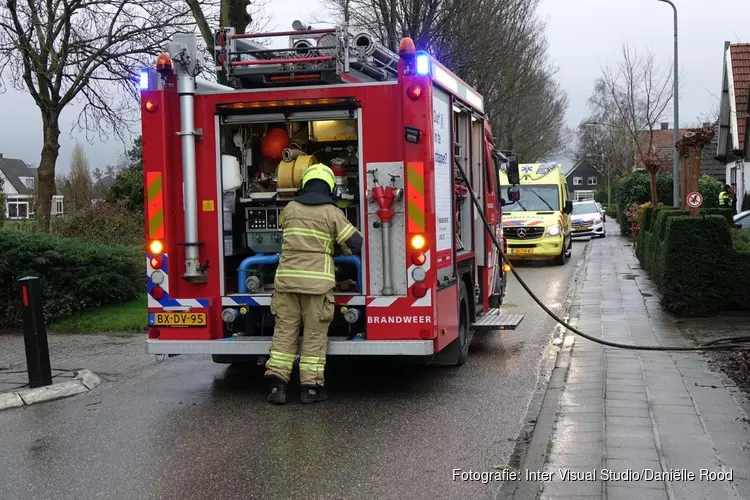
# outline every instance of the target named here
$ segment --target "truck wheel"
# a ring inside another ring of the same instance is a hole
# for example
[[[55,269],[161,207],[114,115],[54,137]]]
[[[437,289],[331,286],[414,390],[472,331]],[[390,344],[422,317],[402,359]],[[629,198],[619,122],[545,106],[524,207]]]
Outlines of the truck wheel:
[[[557,265],[565,265],[567,259],[566,258],[567,251],[563,244],[563,248],[560,255],[556,256],[554,259],[554,263]]]
[[[470,334],[469,330],[470,326],[470,314],[468,293],[465,284],[461,280],[459,287],[459,333],[457,341],[458,343],[458,354],[457,365],[460,366],[464,364],[468,358],[469,345],[470,341]]]

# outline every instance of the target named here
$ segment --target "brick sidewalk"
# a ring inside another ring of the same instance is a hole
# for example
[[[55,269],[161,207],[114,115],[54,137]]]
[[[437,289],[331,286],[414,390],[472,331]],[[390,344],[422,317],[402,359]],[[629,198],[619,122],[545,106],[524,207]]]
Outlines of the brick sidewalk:
[[[51,367],[58,370],[72,370],[89,369],[103,378],[113,378],[156,362],[154,356],[145,353],[145,335],[137,335],[133,337],[121,337],[105,335],[49,335],[48,339]],[[10,334],[1,334],[0,339],[0,373],[26,369],[24,340],[22,335]]]
[[[644,499],[750,499],[750,423],[742,406],[747,400],[724,375],[710,370],[705,357],[698,353],[667,353],[606,348],[576,336],[561,400],[546,470],[597,471],[596,480],[565,481],[556,472],[552,481],[544,484],[543,500],[570,498]],[[618,236],[616,226],[609,224],[607,238],[591,242],[585,275],[574,300],[571,315],[580,330],[606,340],[628,344],[671,345],[689,345],[668,315],[660,309],[657,292],[638,263],[629,241]],[[629,469],[639,474],[644,469],[667,472],[685,470],[696,474],[696,480],[682,480],[674,475],[663,481],[640,479],[600,481],[600,473],[604,470],[621,472]],[[711,473],[732,472],[734,481],[700,481],[700,469],[708,469]]]

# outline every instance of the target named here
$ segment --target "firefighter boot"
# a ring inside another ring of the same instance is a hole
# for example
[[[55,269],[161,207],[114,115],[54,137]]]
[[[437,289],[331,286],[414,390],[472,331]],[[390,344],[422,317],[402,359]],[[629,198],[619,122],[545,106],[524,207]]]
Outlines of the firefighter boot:
[[[324,390],[322,386],[314,386],[301,386],[301,404],[309,404],[318,402],[322,402],[327,401],[328,397]]]
[[[270,386],[271,386],[267,401],[274,404],[286,404],[286,383],[281,378],[272,375],[268,377],[270,381]]]

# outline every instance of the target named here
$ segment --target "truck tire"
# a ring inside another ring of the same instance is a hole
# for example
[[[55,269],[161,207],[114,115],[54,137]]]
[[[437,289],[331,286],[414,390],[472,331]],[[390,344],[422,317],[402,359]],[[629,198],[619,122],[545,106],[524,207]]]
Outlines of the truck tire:
[[[557,266],[558,265],[564,266],[567,260],[566,257],[567,253],[567,249],[566,249],[564,244],[563,243],[563,248],[561,251],[560,255],[559,255],[554,258],[554,262]]]
[[[457,365],[460,366],[466,363],[468,358],[470,339],[470,327],[471,319],[469,305],[469,296],[465,285],[462,280],[459,285],[459,333],[457,341],[458,343],[458,354]]]

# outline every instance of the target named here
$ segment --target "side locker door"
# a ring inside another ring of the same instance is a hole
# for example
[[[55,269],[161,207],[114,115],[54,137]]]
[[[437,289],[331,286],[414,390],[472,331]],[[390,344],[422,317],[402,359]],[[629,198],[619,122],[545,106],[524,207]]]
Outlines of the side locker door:
[[[471,128],[471,156],[472,174],[473,182],[472,187],[482,208],[486,214],[487,208],[487,200],[485,194],[485,177],[486,171],[484,167],[484,157],[483,122],[479,119],[469,121]],[[472,200],[469,198],[468,202],[471,204],[474,221],[474,238],[475,260],[477,266],[486,266],[488,261],[486,253],[488,249],[484,243],[486,236],[486,232],[482,221]]]

